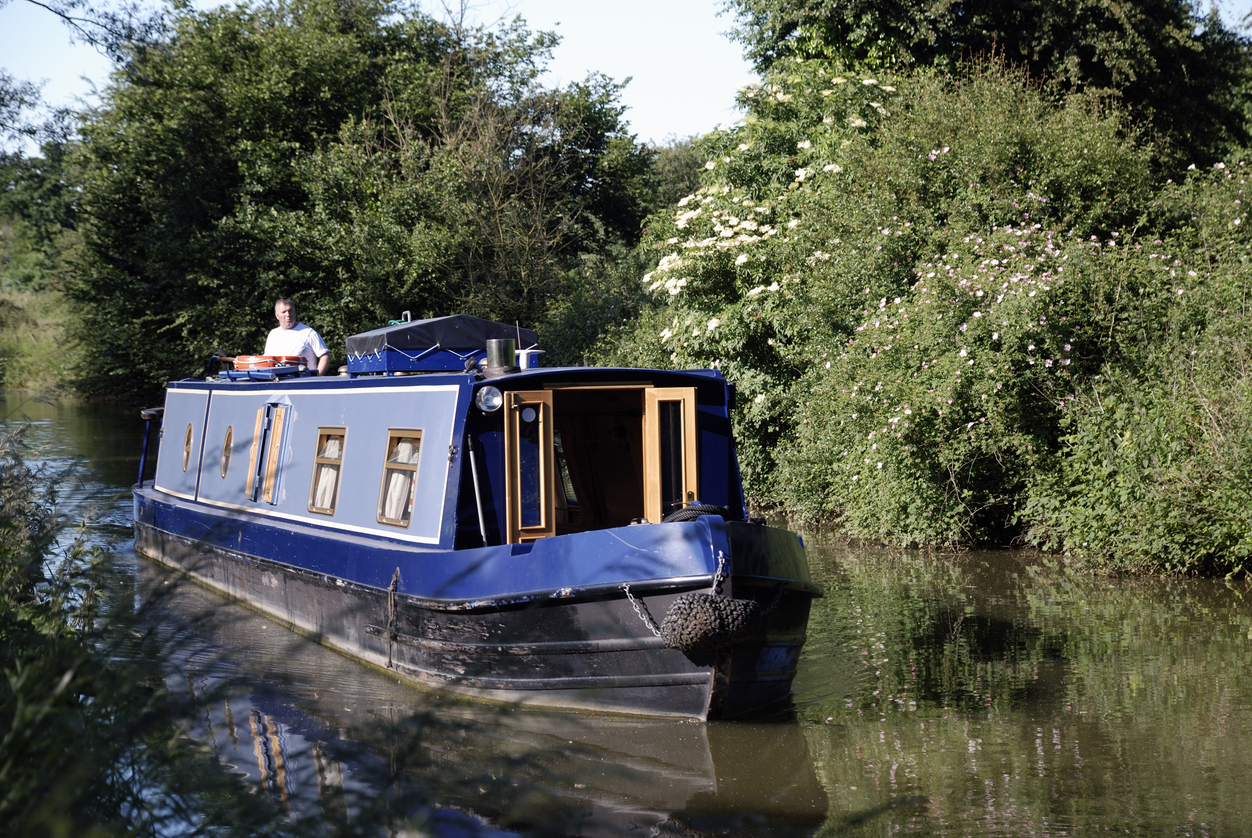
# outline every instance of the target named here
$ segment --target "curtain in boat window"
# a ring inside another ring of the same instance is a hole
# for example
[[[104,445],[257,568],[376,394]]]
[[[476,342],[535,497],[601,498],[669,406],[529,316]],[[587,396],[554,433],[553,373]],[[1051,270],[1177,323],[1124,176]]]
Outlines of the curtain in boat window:
[[[345,430],[323,428],[319,430],[317,449],[315,453],[314,480],[309,506],[310,511],[333,514],[335,506],[344,446]]]
[[[389,431],[387,455],[384,469],[382,494],[378,518],[380,522],[403,526],[407,526],[411,517],[413,486],[420,455],[421,431],[396,431]]]

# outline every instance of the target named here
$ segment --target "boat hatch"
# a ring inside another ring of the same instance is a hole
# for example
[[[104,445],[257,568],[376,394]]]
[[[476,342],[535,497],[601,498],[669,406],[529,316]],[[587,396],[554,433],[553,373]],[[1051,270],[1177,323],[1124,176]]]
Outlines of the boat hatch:
[[[665,516],[695,501],[699,496],[695,387],[657,388],[640,384],[608,387],[581,386],[505,393],[505,431],[507,542],[520,543],[561,534],[623,526],[638,521],[661,522]]]

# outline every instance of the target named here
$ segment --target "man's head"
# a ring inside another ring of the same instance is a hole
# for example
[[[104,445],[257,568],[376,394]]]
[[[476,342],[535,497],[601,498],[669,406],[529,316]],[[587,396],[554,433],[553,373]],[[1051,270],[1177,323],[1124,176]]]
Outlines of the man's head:
[[[295,305],[291,300],[284,298],[280,298],[275,302],[274,313],[281,329],[288,330],[294,328],[297,323],[297,317]]]

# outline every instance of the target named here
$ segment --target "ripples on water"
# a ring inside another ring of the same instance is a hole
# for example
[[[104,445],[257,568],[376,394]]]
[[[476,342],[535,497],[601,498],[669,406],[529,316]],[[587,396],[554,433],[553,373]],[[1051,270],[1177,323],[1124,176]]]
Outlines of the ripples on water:
[[[4,426],[26,420],[39,460],[76,469],[63,489],[63,511],[75,517],[95,506],[93,538],[117,543],[119,571],[159,592],[162,626],[179,650],[170,680],[197,698],[196,732],[226,764],[287,807],[337,823],[359,816],[355,801],[385,796],[396,805],[439,806],[438,829],[451,832],[543,828],[569,833],[615,835],[758,834],[1066,835],[1097,834],[1252,835],[1252,611],[1245,586],[1208,580],[1102,579],[1069,575],[1040,556],[1011,552],[934,555],[855,550],[818,535],[806,535],[814,575],[827,592],[814,609],[796,690],[795,717],[771,723],[695,724],[495,708],[445,699],[404,686],[139,560],[130,548],[130,486],[135,478],[142,426],[133,410],[33,403],[8,394],[3,401]]]

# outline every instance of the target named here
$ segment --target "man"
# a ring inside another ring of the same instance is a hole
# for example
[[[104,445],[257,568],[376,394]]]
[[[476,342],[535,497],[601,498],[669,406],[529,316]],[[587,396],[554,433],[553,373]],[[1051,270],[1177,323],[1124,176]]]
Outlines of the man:
[[[329,353],[328,348],[318,333],[310,327],[297,321],[295,305],[290,299],[281,298],[276,301],[274,309],[275,316],[279,324],[278,328],[271,330],[267,338],[263,354],[270,355],[302,356],[309,370],[317,375],[325,375],[329,364]]]

